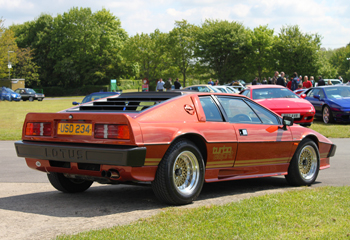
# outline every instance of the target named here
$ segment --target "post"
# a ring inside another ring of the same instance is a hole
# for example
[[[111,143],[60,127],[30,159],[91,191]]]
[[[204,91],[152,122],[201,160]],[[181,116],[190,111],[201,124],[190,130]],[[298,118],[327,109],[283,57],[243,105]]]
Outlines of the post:
[[[8,61],[9,75],[9,81],[11,79],[10,76],[10,69],[12,68],[11,64],[9,60],[9,54],[10,52],[13,53],[14,51],[8,51]]]

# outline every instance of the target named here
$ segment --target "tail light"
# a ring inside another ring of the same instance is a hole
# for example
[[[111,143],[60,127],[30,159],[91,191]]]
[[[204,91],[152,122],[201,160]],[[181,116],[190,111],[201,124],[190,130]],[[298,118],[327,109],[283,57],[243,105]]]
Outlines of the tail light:
[[[51,123],[27,123],[26,125],[26,129],[25,134],[31,136],[51,136],[52,126],[51,128]]]
[[[105,124],[95,124],[95,133],[94,131],[95,138],[115,139],[130,139],[130,134],[129,127],[126,125]]]

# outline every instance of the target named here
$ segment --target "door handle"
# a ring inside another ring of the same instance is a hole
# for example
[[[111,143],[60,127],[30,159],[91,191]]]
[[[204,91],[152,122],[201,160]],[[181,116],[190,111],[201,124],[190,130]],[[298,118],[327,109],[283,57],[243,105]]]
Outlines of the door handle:
[[[239,132],[240,136],[248,136],[248,133],[246,129],[239,129]]]

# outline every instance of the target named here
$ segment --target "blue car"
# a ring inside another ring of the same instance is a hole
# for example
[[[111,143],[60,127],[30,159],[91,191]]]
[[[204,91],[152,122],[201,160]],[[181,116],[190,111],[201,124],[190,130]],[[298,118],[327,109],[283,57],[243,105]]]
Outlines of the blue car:
[[[11,89],[6,87],[2,87],[0,93],[0,98],[3,102],[4,100],[13,101],[20,101],[21,99],[21,95],[15,92]]]
[[[323,123],[342,122],[350,122],[350,86],[344,85],[331,85],[325,86],[315,87],[310,89],[305,92],[306,96],[305,99],[311,102],[314,107],[316,111],[315,117],[322,117]]]
[[[77,102],[72,102],[73,105],[78,105],[86,103],[92,101],[102,98],[103,98],[115,95],[120,94],[120,92],[94,92],[96,93],[92,93],[88,95],[83,99],[81,103]]]

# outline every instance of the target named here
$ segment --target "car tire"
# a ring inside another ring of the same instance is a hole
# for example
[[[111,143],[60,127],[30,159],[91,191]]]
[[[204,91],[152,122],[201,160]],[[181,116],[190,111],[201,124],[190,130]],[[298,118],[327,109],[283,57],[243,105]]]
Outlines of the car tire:
[[[28,97],[30,98],[27,100],[32,101],[35,99],[33,97]]]
[[[288,175],[284,176],[289,184],[295,186],[301,186],[310,185],[315,182],[319,172],[320,161],[320,157],[318,148],[314,141],[310,139],[306,139],[299,143],[298,147],[290,163],[288,170]]]
[[[202,156],[196,145],[192,142],[186,139],[181,139],[170,146],[159,165],[156,174],[154,181],[152,183],[152,189],[159,200],[170,205],[182,205],[192,203],[198,196],[202,189],[204,181],[205,168]]]
[[[76,179],[67,178],[61,173],[50,172],[47,175],[50,182],[54,188],[65,193],[74,193],[83,192],[85,191],[92,185],[93,181],[91,181]]]
[[[322,111],[322,119],[325,124],[332,123],[334,121],[332,112],[329,106],[326,105],[326,107],[325,105]]]

